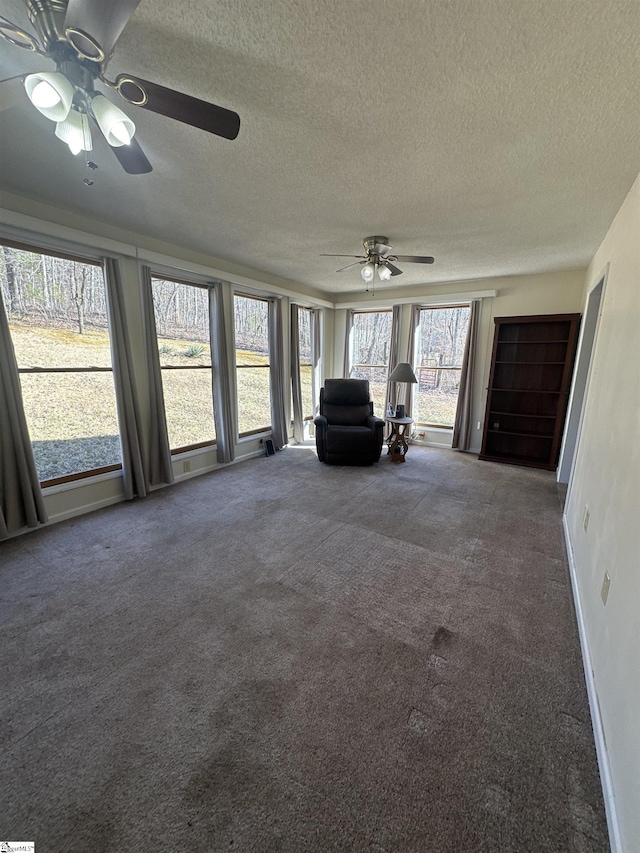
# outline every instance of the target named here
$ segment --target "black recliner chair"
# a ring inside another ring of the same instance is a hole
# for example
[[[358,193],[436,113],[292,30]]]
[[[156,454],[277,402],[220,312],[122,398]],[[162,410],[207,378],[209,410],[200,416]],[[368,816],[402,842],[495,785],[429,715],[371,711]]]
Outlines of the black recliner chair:
[[[383,441],[384,421],[373,415],[373,404],[370,398],[368,381],[357,379],[327,379],[324,386],[320,391],[320,415],[314,419],[317,453],[320,461],[331,464],[356,465],[371,465],[379,460]]]

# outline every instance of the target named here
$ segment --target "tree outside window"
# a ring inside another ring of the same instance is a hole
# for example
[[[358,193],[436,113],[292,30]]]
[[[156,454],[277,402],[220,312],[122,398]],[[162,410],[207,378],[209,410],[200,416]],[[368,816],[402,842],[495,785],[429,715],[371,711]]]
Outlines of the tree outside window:
[[[374,411],[376,415],[383,416],[388,402],[385,398],[388,373],[388,364],[392,325],[392,310],[354,312],[351,340],[351,361],[350,378],[365,379],[369,381],[371,398],[374,402]]]
[[[314,415],[313,392],[313,373],[311,343],[311,310],[298,305],[299,349],[299,363],[303,420],[312,420]]]
[[[234,294],[234,320],[238,422],[239,435],[244,436],[271,429],[269,341],[269,303],[264,299]]]
[[[216,438],[213,403],[208,287],[152,276],[152,288],[167,427],[171,452],[175,453],[213,444]]]
[[[459,392],[461,371],[471,307],[467,306],[425,308],[421,309],[416,341],[415,369],[418,385],[414,392],[414,420],[421,425],[453,428]]]
[[[39,479],[45,486],[120,468],[122,459],[115,396],[103,271],[100,265],[86,260],[7,245],[0,247],[0,285],[19,371],[23,403]]]

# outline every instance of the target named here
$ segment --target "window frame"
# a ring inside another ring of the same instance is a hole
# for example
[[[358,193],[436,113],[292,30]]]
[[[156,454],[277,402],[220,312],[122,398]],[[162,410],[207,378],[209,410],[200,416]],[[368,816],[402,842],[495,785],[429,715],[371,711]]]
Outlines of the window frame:
[[[299,367],[300,371],[304,367],[309,368],[311,372],[312,392],[312,408],[313,406],[313,370],[312,355],[310,355],[308,363],[299,358]],[[311,317],[313,309],[307,306],[298,304],[297,306],[298,310],[298,325],[300,325],[300,311],[306,311],[309,315],[310,331],[312,322]],[[310,415],[303,415],[303,422],[312,422],[314,418],[313,410]],[[298,352],[300,352],[300,341],[298,341]],[[290,423],[293,424],[293,418]]]
[[[237,353],[238,349],[237,345],[235,321],[235,303],[236,297],[250,299],[266,303],[268,307],[268,309],[271,301],[269,297],[249,293],[239,290],[233,290],[234,344],[233,350],[234,354],[234,362],[236,383],[235,396],[238,440],[270,432],[273,428],[271,423],[265,426],[261,426],[247,431],[240,431],[239,426],[239,404],[237,374],[238,369],[271,369],[271,362],[270,341],[269,343],[270,319],[269,314],[267,314],[267,346],[269,350],[269,360],[267,364],[241,365],[237,364]],[[269,403],[271,411],[271,384],[269,381]]]
[[[463,365],[457,366],[450,365],[435,367],[426,365],[424,366],[417,364],[417,339],[413,356],[414,371],[418,380],[418,389],[416,393],[419,394],[420,378],[420,372],[424,370],[439,371],[457,371],[461,374]],[[435,305],[425,305],[419,307],[420,316],[425,311],[449,310],[465,308],[469,309],[469,320],[470,318],[471,303],[457,303],[459,304]],[[450,425],[419,421],[417,418],[414,422],[414,427],[423,427],[429,429],[441,429],[453,432],[454,425]],[[418,323],[418,330],[420,326],[420,317]],[[417,409],[417,404],[413,408]]]
[[[0,248],[11,248],[31,254],[42,255],[91,266],[99,268],[102,272],[103,285],[105,290],[105,305],[107,301],[107,285],[103,260],[94,257],[62,251],[55,248],[50,248],[34,243],[30,243],[11,239],[0,235]],[[115,371],[112,363],[110,367],[99,367],[95,366],[81,367],[43,367],[35,366],[27,368],[17,365],[18,375],[29,375],[64,373],[76,374],[85,373],[111,373],[114,378],[114,402],[116,417],[118,421],[118,437],[121,444],[121,436],[115,384]],[[123,461],[114,464],[88,469],[70,474],[39,480],[40,487],[44,489],[123,470]],[[109,343],[111,348],[111,332],[107,310],[107,329],[109,336]],[[21,387],[21,397],[24,406],[23,392]],[[30,433],[28,422],[27,427]]]
[[[193,281],[168,274],[161,274],[151,269],[151,276],[152,292],[154,280],[202,289],[208,292],[214,286],[206,283]],[[214,416],[214,429],[215,427],[215,399],[213,395],[213,359],[211,365],[165,365],[159,364],[161,375],[163,370],[209,370],[211,375],[212,401],[212,412]],[[174,456],[205,448],[215,448],[217,444],[217,436],[212,439],[181,446],[174,448],[170,447],[170,456]],[[158,321],[155,314],[155,303],[154,306],[154,320]],[[211,325],[211,320],[209,316],[209,329]],[[163,403],[164,401],[164,383],[163,385]],[[211,340],[208,345],[211,351]],[[166,402],[165,405],[165,420],[166,418]],[[156,341],[158,337],[156,328]]]
[[[353,348],[350,341],[349,364],[349,378],[352,378],[352,373],[355,368],[380,368],[389,371],[389,364],[376,364],[356,363],[352,361],[353,352]],[[355,324],[355,317],[359,315],[372,314],[393,314],[393,308],[383,308],[381,309],[372,309],[354,310],[353,314],[354,326]]]

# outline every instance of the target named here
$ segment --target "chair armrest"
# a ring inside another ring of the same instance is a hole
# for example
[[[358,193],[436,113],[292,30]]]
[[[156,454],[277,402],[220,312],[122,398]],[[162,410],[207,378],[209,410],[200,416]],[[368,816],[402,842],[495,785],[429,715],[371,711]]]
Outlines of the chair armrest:
[[[314,424],[317,428],[326,430],[328,426],[328,422],[326,416],[318,415],[314,420]]]
[[[375,431],[379,429],[384,429],[385,422],[380,418],[376,416],[372,415],[367,418],[367,426],[371,429]]]

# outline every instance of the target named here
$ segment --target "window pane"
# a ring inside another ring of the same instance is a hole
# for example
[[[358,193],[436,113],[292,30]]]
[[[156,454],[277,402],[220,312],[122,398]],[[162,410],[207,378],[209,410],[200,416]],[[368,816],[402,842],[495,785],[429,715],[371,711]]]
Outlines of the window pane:
[[[184,449],[196,444],[215,441],[215,427],[213,409],[209,309],[209,294],[207,288],[153,277],[152,287],[158,344],[169,443],[171,450]],[[209,369],[199,369],[202,365]]]
[[[417,339],[417,365],[433,367],[452,366],[461,367],[470,313],[468,305],[454,308],[422,309],[420,313],[420,321]]]
[[[271,424],[268,332],[269,334],[269,304],[264,300],[235,295],[234,300],[235,344],[237,386],[238,428],[240,434],[263,428],[268,428]]]
[[[268,303],[263,300],[235,295],[234,302],[236,365],[250,365],[258,363],[268,363],[269,359],[268,328]]]
[[[387,369],[389,354],[389,344],[391,335],[392,317],[392,311],[379,311],[375,312],[354,313],[352,340],[352,365],[382,365]]]
[[[414,393],[415,407],[415,419],[418,423],[453,427],[460,383],[460,370],[441,370],[442,366],[461,368],[470,314],[469,306],[443,308],[421,309],[416,340],[416,373],[419,383]]]
[[[312,392],[312,370],[311,366],[300,365],[300,371],[302,410],[303,418],[309,418],[313,417],[314,412]]]
[[[20,378],[26,417],[33,448],[38,475],[41,481],[83,472],[93,469],[121,463],[121,451],[114,393],[113,377],[111,373],[47,373],[43,374],[21,374]]]
[[[298,307],[299,334],[299,352],[300,362],[310,364],[311,362],[311,313],[309,309]]]
[[[208,292],[206,288],[156,278],[152,278],[153,297],[160,361],[161,366],[204,364],[211,365]]]
[[[100,266],[2,246],[0,250],[0,284],[12,332],[12,338],[19,367],[111,366],[111,360],[103,274]]]
[[[19,369],[111,367],[110,341],[106,308],[106,294],[102,269],[99,265],[1,246],[0,251],[0,287],[8,311],[11,334]],[[20,377],[25,410],[39,477],[43,480],[87,472],[95,468],[121,464],[121,455],[113,378],[111,371],[104,373],[21,373]]]
[[[244,433],[264,427],[268,428],[271,423],[270,396],[270,376],[268,368],[239,368],[237,372],[238,420],[239,433]]]
[[[418,369],[417,376],[419,383],[415,397],[416,403],[416,412],[414,418],[418,423],[453,427],[455,418],[460,382],[460,370],[453,370]]]
[[[212,379],[210,369],[186,369],[162,370],[163,390],[169,442],[171,449],[183,448],[192,445],[215,440],[215,427],[213,410]]]

